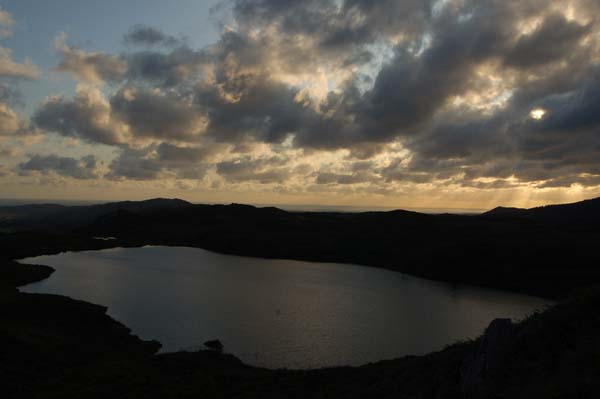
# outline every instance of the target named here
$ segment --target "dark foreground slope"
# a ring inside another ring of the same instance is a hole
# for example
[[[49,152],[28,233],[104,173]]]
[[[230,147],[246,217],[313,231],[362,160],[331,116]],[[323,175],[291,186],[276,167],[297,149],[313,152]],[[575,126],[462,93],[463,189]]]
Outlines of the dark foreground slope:
[[[479,216],[431,215],[405,211],[348,213],[288,212],[275,208],[259,208],[242,205],[194,205],[183,201],[158,199],[149,201],[116,203],[83,207],[46,207],[47,213],[37,208],[30,216],[20,207],[0,209],[0,232],[0,247],[5,257],[16,258],[68,250],[101,248],[113,246],[166,245],[194,246],[225,253],[262,257],[353,263],[381,267],[454,283],[469,283],[556,298],[567,296],[573,289],[600,282],[600,252],[596,249],[600,236],[600,200],[528,210],[498,209]],[[93,237],[116,237],[116,240],[102,241]]]
[[[3,318],[0,324],[0,395],[5,398],[317,398],[462,398],[460,369],[469,355],[476,352],[480,340],[455,344],[439,352],[424,356],[384,361],[355,368],[347,367],[300,371],[258,369],[243,364],[233,356],[208,351],[153,355],[157,348],[156,343],[142,341],[130,335],[129,330],[105,315],[105,308],[58,296],[23,294],[5,284],[0,289],[0,309]],[[600,393],[600,307],[600,291],[587,290],[543,313],[535,315],[516,326],[500,367],[494,375],[485,379],[487,394],[479,397],[502,398],[596,398]]]

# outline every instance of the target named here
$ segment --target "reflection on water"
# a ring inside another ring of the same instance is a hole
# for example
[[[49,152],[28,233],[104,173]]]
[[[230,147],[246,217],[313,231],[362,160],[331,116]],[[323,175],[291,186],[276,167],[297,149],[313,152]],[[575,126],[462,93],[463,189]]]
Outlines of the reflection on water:
[[[543,300],[521,295],[469,287],[458,288],[385,270],[352,265],[248,258],[218,254],[199,249],[172,247],[147,247],[70,253],[26,259],[21,262],[49,265],[58,270],[48,279],[22,288],[24,292],[60,294],[107,306],[109,315],[124,323],[142,338],[160,340],[164,351],[195,350],[206,340],[218,338],[225,344],[225,349],[250,364],[272,368],[309,368],[339,365],[354,365],[411,354],[422,354],[440,349],[455,341],[479,335],[492,319],[498,317],[521,318],[546,304]]]

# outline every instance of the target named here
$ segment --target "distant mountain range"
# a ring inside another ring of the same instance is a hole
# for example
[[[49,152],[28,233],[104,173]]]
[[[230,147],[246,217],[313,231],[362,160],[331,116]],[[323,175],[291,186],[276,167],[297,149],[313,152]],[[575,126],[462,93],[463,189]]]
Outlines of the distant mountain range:
[[[119,211],[140,212],[189,206],[193,205],[183,200],[158,198],[142,201],[127,201],[90,205],[83,205],[69,206],[53,204],[36,204],[0,207],[0,228],[45,230],[50,229],[72,229],[76,227],[91,223],[96,219],[110,213]]]
[[[208,209],[221,211],[228,209],[233,213],[239,213],[241,208],[251,212],[266,212],[309,215],[314,214],[332,215],[337,214],[347,214],[343,212],[316,212],[286,211],[273,207],[265,207],[261,208],[248,205],[233,204],[229,205],[196,205],[186,201],[177,199],[156,198],[142,201],[125,201],[91,205],[68,206],[49,203],[11,206],[0,206],[0,227],[9,228],[54,229],[70,229],[93,223],[99,222],[103,219],[114,217],[113,212],[122,215],[126,213],[141,214],[155,211],[177,209],[186,209],[193,212],[202,209]],[[467,218],[475,215],[481,218],[499,220],[520,219],[552,224],[564,225],[576,228],[600,228],[600,198],[596,198],[573,203],[542,206],[528,209],[508,207],[498,207],[478,215],[457,214],[452,216]],[[351,213],[355,215],[372,216],[376,214],[392,216],[416,214],[429,215],[411,211],[396,210],[392,211],[364,212]],[[453,214],[436,215],[446,217]]]

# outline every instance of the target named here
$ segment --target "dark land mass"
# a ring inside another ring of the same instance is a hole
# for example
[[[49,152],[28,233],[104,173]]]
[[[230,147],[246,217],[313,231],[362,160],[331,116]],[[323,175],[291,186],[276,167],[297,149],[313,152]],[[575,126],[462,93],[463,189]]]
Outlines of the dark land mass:
[[[275,208],[257,208],[240,205],[220,206],[194,205],[176,200],[155,200],[139,203],[131,202],[84,207],[43,206],[28,214],[22,207],[0,208],[0,367],[0,396],[8,398],[170,398],[195,397],[302,398],[443,398],[474,397],[513,398],[551,397],[596,398],[600,393],[600,289],[589,288],[600,281],[598,257],[594,247],[599,236],[598,215],[599,201],[524,210],[497,209],[479,216],[431,215],[402,211],[351,214],[285,212]],[[340,367],[305,371],[259,369],[243,364],[233,356],[213,350],[190,353],[156,354],[160,344],[140,340],[126,327],[106,316],[106,308],[60,296],[18,293],[17,286],[46,278],[54,271],[49,267],[19,265],[14,259],[69,250],[97,249],[148,244],[196,246],[232,254],[355,263],[378,266],[456,283],[471,283],[564,299],[559,304],[512,327],[507,340],[498,340],[493,331],[476,340],[454,344],[439,352],[417,357],[412,356],[356,367]],[[93,237],[117,237],[113,240],[101,240]],[[472,395],[463,395],[467,385]]]
[[[600,198],[578,203],[529,209],[499,208],[480,215],[435,215],[404,211],[350,213],[288,212],[275,208],[260,208],[244,205],[195,205],[179,200],[156,199],[142,202],[124,202],[87,206],[72,206],[34,205],[15,207],[0,207],[0,256],[12,259],[71,250],[94,249],[122,246],[163,245],[199,247],[223,253],[249,256],[360,264],[386,268],[419,276],[458,284],[465,283],[521,292],[551,298],[565,297],[574,289],[600,282],[600,252],[596,249],[600,238]],[[93,237],[113,237],[117,239],[104,241]]]

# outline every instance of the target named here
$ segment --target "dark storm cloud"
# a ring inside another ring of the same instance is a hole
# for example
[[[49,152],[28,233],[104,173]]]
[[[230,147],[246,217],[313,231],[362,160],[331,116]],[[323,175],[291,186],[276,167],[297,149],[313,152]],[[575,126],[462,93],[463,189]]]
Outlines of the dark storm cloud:
[[[451,180],[469,187],[501,187],[508,177],[540,185],[591,184],[597,179],[584,176],[600,174],[600,82],[597,64],[600,54],[598,15],[600,4],[590,0],[571,1],[575,16],[566,15],[567,2],[500,0],[450,0],[446,1],[396,0],[232,0],[232,27],[225,30],[217,44],[196,50],[149,26],[136,26],[126,35],[125,42],[156,47],[117,56],[82,52],[66,45],[62,46],[64,69],[93,80],[111,81],[114,87],[106,104],[79,95],[71,101],[60,98],[49,99],[33,116],[35,126],[64,135],[111,144],[122,143],[121,124],[133,139],[148,138],[157,143],[151,154],[125,150],[111,167],[113,176],[147,179],[166,173],[185,173],[183,163],[205,165],[207,157],[221,149],[204,145],[208,142],[232,146],[235,158],[218,162],[216,172],[230,182],[254,181],[262,183],[284,182],[295,174],[285,163],[238,155],[258,142],[275,147],[285,143],[307,152],[346,149],[352,158],[369,162],[364,169],[325,171],[312,175],[319,184],[357,184],[369,181],[425,183]],[[408,152],[405,157],[376,170],[371,159],[396,143]],[[538,108],[546,111],[542,118],[532,119],[530,112]],[[306,81],[320,76],[318,83]]]
[[[467,10],[461,10],[470,14],[469,20],[461,21],[458,15],[449,11],[449,15],[445,15],[428,31],[429,41],[428,46],[417,52],[411,45],[405,43],[396,47],[394,56],[378,73],[372,88],[362,95],[351,85],[334,100],[334,117],[320,121],[318,127],[306,132],[306,137],[299,137],[297,142],[307,145],[330,147],[352,146],[352,141],[358,145],[376,142],[388,142],[400,137],[421,134],[423,128],[446,103],[450,97],[460,95],[469,89],[475,67],[484,62],[502,58],[512,39],[512,13],[498,6],[496,12],[474,6]],[[497,20],[490,20],[490,14],[496,14]],[[340,132],[335,138],[333,132]],[[361,8],[369,7],[360,3]]]
[[[132,27],[124,37],[124,43],[131,45],[154,46],[158,45],[170,47],[175,47],[181,45],[183,41],[182,40],[166,34],[159,30],[153,27],[139,24]]]
[[[535,132],[539,131],[544,132],[557,131],[566,133],[593,132],[600,126],[600,114],[598,111],[600,108],[600,67],[595,67],[589,71],[588,76],[576,90],[558,95],[547,97],[538,102],[547,112],[548,116],[544,118],[538,123],[529,122],[530,125],[527,130]]]
[[[173,87],[184,83],[189,84],[189,80],[193,80],[201,73],[203,66],[207,64],[208,58],[206,54],[202,51],[196,51],[184,46],[180,46],[168,52],[145,51],[124,55],[128,65],[127,76],[130,80],[140,82],[147,81],[163,87]]]
[[[284,183],[292,174],[292,170],[284,166],[289,160],[279,157],[252,159],[249,157],[241,157],[234,160],[221,162],[217,163],[216,168],[217,173],[230,182],[258,182],[263,184],[276,183]]]
[[[536,125],[530,122],[517,127],[510,132],[518,146],[520,159],[529,160],[539,165],[535,170],[538,180],[555,178],[574,179],[581,174],[591,174],[600,175],[600,118],[598,117],[600,86],[595,82],[574,93],[561,99],[549,100],[545,104],[548,108],[548,116]],[[528,178],[531,172],[531,168],[516,172],[519,177]],[[590,179],[581,179],[585,182]]]
[[[112,116],[126,123],[130,128],[135,137],[149,137],[169,139],[193,140],[199,133],[201,129],[198,111],[191,105],[177,97],[145,90],[125,89],[116,93],[110,100],[111,112]]]
[[[234,0],[233,14],[236,21],[243,26],[264,26],[274,23],[280,24],[286,32],[297,33],[315,32],[320,30],[324,21],[324,17],[334,15],[337,7],[334,0],[308,0],[299,2],[291,0]]]
[[[412,34],[422,29],[430,14],[430,1],[416,0],[397,1],[393,0],[348,1],[340,2],[333,0],[309,0],[303,1],[283,0],[235,0],[233,11],[234,18],[242,28],[277,24],[284,35],[307,35],[317,39],[321,50],[333,50],[343,47],[353,47],[373,42],[377,38],[390,33],[397,34]]]
[[[468,88],[469,80],[473,73],[473,68],[480,63],[500,55],[510,37],[510,21],[490,21],[487,14],[474,7],[470,19],[461,23],[456,18],[441,22],[442,26],[435,28],[431,34],[431,43],[418,57],[403,48],[397,48],[395,58],[379,72],[373,88],[363,99],[360,119],[369,131],[368,136],[385,140],[396,135],[410,135],[418,132],[415,127],[430,120],[435,113],[444,105],[449,97],[462,94]]]
[[[385,182],[393,182],[428,183],[432,181],[436,178],[436,169],[439,170],[441,166],[439,162],[432,161],[428,161],[424,168],[423,165],[418,165],[412,164],[410,168],[407,168],[404,164],[403,159],[393,159],[386,167],[382,168],[379,172]],[[425,173],[422,169],[428,169]],[[446,167],[442,166],[442,167],[445,171]]]
[[[23,174],[27,174],[30,172],[38,172],[44,174],[52,172],[65,177],[69,177],[77,179],[93,179],[98,177],[96,171],[97,163],[96,158],[92,155],[85,156],[79,159],[54,155],[42,155],[36,154],[31,156],[28,161],[21,163],[17,166],[18,170]]]
[[[591,24],[583,25],[576,22],[569,22],[562,14],[551,14],[546,18],[539,28],[530,34],[524,36],[519,39],[514,47],[510,50],[506,56],[505,61],[507,65],[523,68],[532,67],[543,65],[557,61],[562,60],[577,49],[578,42],[591,31]]]
[[[41,129],[68,137],[80,138],[87,141],[111,145],[119,144],[122,140],[117,131],[117,127],[110,122],[110,107],[102,101],[98,92],[80,91],[71,101],[62,97],[53,97],[48,99],[36,110],[31,119],[34,126]]]
[[[206,87],[197,92],[196,101],[199,106],[207,112],[208,120],[207,133],[217,141],[234,142],[245,137],[270,143],[283,141],[289,134],[296,133],[305,127],[316,116],[314,111],[299,104],[294,100],[299,91],[285,85],[267,80],[262,77],[245,76],[241,75],[235,79],[229,79],[224,90],[237,98],[233,101],[224,98],[214,87]]]
[[[472,120],[461,124],[442,125],[406,143],[419,160],[437,161],[429,165],[410,164],[409,170],[429,171],[432,175],[439,170],[438,162],[446,160],[445,169],[456,174],[464,173],[465,178],[495,177],[502,178],[513,176],[524,181],[550,181],[542,187],[569,185],[578,182],[585,184],[593,183],[597,179],[582,176],[586,174],[600,175],[600,118],[597,111],[600,106],[600,82],[598,72],[587,71],[588,77],[579,83],[579,87],[574,90],[541,97],[528,108],[518,111],[511,107],[492,118]],[[539,121],[529,117],[529,111],[538,106],[547,113]]]
[[[480,162],[491,157],[508,156],[512,154],[513,148],[512,144],[508,137],[502,133],[507,121],[499,116],[497,119],[485,118],[470,119],[462,123],[442,123],[406,142],[407,146],[421,157],[429,159],[454,159],[458,158],[469,159],[475,162]]]
[[[120,154],[109,164],[109,173],[104,177],[114,180],[130,179],[135,180],[152,180],[165,177],[172,176],[182,179],[202,179],[211,165],[203,162],[211,153],[208,148],[194,148],[180,147],[163,143],[157,146],[154,145],[139,149],[123,147]]]
[[[151,180],[159,178],[163,169],[162,165],[154,158],[149,157],[150,149],[143,149],[139,150],[130,148],[124,148],[119,156],[118,156],[109,164],[109,173],[104,177],[114,180],[118,180],[124,178],[134,180]]]
[[[170,162],[193,163],[197,163],[203,161],[211,155],[213,151],[213,147],[181,147],[166,143],[161,143],[157,149],[158,158],[162,161]]]

